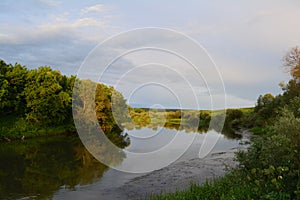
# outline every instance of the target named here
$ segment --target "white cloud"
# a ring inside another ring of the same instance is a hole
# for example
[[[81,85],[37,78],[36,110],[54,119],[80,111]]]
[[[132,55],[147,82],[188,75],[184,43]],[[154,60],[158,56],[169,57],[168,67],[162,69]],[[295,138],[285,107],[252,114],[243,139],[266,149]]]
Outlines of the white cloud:
[[[229,12],[225,11],[219,16],[214,16],[211,18],[194,18],[185,26],[179,28],[183,31],[187,30],[189,35],[195,38],[206,47],[219,68],[225,83],[226,89],[231,95],[238,97],[243,103],[242,99],[256,99],[259,94],[272,93],[275,95],[281,92],[278,83],[283,80],[288,80],[289,76],[282,71],[282,56],[292,47],[300,44],[300,24],[298,18],[300,18],[299,7],[299,2],[293,1],[286,3],[279,1],[270,2],[266,1],[263,2],[253,1],[251,2],[238,4],[239,8]],[[232,98],[231,102],[235,102],[237,98]],[[221,2],[220,7],[226,7]]]
[[[81,15],[85,15],[86,14],[94,12],[92,13],[98,13],[103,12],[108,10],[108,7],[104,5],[100,4],[98,4],[88,7],[85,8],[81,10]]]
[[[35,1],[48,6],[53,7],[58,7],[62,2],[58,0],[35,0]]]
[[[0,35],[0,44],[25,44],[30,43],[30,44],[42,41],[43,40],[48,40],[65,38],[72,39],[83,40],[95,43],[97,43],[101,41],[109,35],[109,32],[116,28],[110,25],[110,20],[114,18],[110,16],[96,17],[78,17],[72,18],[68,12],[58,15],[49,15],[47,23],[33,24],[28,24],[28,26],[5,25],[5,30]]]
[[[43,32],[50,32],[67,31],[67,30],[76,32],[76,29],[87,28],[85,27],[100,28],[104,28],[106,24],[106,22],[100,19],[91,18],[85,17],[87,18],[80,18],[73,21],[66,20],[62,21],[58,21],[54,23],[45,24],[38,26],[38,30],[42,31]]]
[[[228,93],[229,105],[250,105],[257,95],[266,91],[274,94],[278,93],[277,83],[283,80],[287,80],[280,67],[280,59],[289,48],[300,44],[299,13],[299,2],[292,0],[286,2],[269,0],[237,3],[232,0],[216,4],[207,1],[203,7],[204,2],[196,1],[188,5],[177,2],[165,9],[167,3],[163,3],[158,9],[140,9],[145,7],[150,8],[158,7],[155,1],[144,3],[139,2],[130,4],[123,2],[114,3],[109,5],[98,4],[90,6],[85,3],[62,3],[61,9],[52,9],[54,1],[48,0],[39,0],[39,5],[51,7],[48,12],[42,11],[39,16],[44,16],[43,12],[50,14],[44,18],[38,19],[36,12],[28,12],[29,18],[24,17],[22,12],[15,12],[16,14],[0,21],[0,43],[5,50],[0,56],[6,59],[5,54],[15,57],[16,61],[26,64],[22,59],[29,61],[34,59],[45,64],[49,64],[54,56],[59,64],[69,62],[74,65],[71,60],[75,59],[80,60],[95,44],[120,31],[138,27],[147,26],[173,27],[191,36],[206,47],[219,67]],[[128,63],[114,69],[107,78],[107,83],[112,82],[125,72],[128,65],[136,66],[144,63],[165,61],[162,63],[174,67],[181,74],[187,77],[194,86],[204,86],[202,78],[212,84],[217,77],[212,67],[201,68],[204,75],[200,78],[195,77],[193,71],[183,67],[184,63],[173,57],[168,55],[157,56],[153,53],[143,55],[137,53],[126,57]],[[174,48],[179,51],[182,45],[181,41],[171,42],[174,38],[168,38],[168,35],[155,35],[151,38],[144,37],[126,38],[122,41],[116,40],[125,49],[129,39],[135,43],[147,41],[150,46],[155,40],[159,46],[169,42],[169,48]],[[127,80],[137,84],[146,76],[149,80],[157,78],[150,73],[143,71],[132,77],[128,75]],[[174,84],[174,88],[179,88],[182,84],[178,76],[171,76],[167,72],[160,75],[166,75],[165,79],[169,79],[169,84]],[[184,50],[183,54],[194,55],[196,51],[192,48]],[[63,51],[68,51],[71,55],[66,56]],[[74,53],[75,48],[81,50]],[[180,9],[184,4],[185,10]],[[115,16],[122,16],[116,20]],[[45,56],[41,58],[42,51]],[[83,52],[83,45],[86,49]],[[103,56],[110,56],[104,53]],[[201,56],[196,56],[201,60]]]

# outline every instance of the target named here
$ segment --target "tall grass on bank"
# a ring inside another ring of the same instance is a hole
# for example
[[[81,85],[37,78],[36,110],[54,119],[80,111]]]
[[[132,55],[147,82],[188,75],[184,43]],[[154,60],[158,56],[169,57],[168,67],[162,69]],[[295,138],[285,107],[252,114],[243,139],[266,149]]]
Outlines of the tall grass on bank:
[[[70,132],[74,132],[76,130],[70,125],[50,126],[44,127],[46,126],[38,126],[35,124],[31,123],[24,119],[20,117],[13,115],[8,115],[6,116],[1,116],[0,119],[0,140],[12,140],[24,138],[30,138],[38,136],[56,135],[63,134]]]
[[[202,185],[193,184],[187,189],[183,191],[178,191],[174,193],[157,195],[153,195],[149,196],[148,200],[205,200],[209,199],[213,200],[222,199],[250,199],[251,189],[250,185],[247,184],[247,182],[237,176],[237,172],[231,172],[224,177],[216,179],[211,182],[206,181],[206,183]]]
[[[299,155],[300,149],[300,119],[299,115],[295,115],[294,111],[287,108],[283,108],[277,117],[275,123],[264,130],[264,133],[252,139],[252,144],[247,151],[239,151],[236,155],[236,159],[239,163],[238,167],[227,174],[226,176],[200,186],[193,185],[187,190],[171,194],[153,195],[149,197],[150,200],[173,199],[183,200],[217,199],[263,199],[276,200],[293,199],[300,200],[300,159]]]

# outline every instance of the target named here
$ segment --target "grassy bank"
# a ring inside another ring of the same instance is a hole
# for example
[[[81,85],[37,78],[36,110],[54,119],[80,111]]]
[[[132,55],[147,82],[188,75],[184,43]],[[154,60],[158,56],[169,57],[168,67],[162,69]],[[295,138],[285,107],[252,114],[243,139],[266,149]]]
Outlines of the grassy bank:
[[[149,197],[150,200],[175,199],[181,200],[186,199],[192,200],[207,199],[268,199],[272,200],[279,199],[300,199],[300,161],[299,157],[300,145],[300,115],[294,112],[293,105],[292,108],[284,107],[274,119],[273,123],[263,127],[257,127],[251,128],[257,136],[252,138],[252,145],[248,148],[247,152],[241,151],[237,152],[235,159],[239,162],[239,165],[225,176],[203,185],[192,185],[186,190],[177,192],[170,194],[167,193],[159,195],[154,195]],[[250,115],[256,115],[255,112]],[[246,117],[244,120],[248,120]],[[251,118],[252,116],[247,116]]]
[[[251,189],[247,182],[241,179],[235,174],[232,172],[224,177],[215,180],[211,182],[207,182],[200,186],[195,184],[191,184],[191,186],[187,189],[182,191],[178,191],[174,193],[157,195],[152,195],[147,198],[150,200],[205,200],[209,199],[213,200],[222,199],[239,199],[237,200],[246,199],[251,199]]]
[[[75,133],[75,129],[72,125],[48,126],[39,126],[35,124],[29,122],[20,117],[13,115],[9,115],[5,116],[0,116],[0,141],[9,141],[14,140],[25,139],[42,136],[48,136],[59,135]]]

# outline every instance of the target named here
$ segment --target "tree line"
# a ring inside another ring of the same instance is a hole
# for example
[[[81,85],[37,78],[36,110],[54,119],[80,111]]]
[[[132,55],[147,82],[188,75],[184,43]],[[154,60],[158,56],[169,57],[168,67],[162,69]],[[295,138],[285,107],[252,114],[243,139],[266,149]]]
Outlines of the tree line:
[[[38,133],[41,129],[46,130],[52,127],[62,127],[62,131],[75,131],[72,110],[72,102],[73,88],[76,81],[86,85],[91,84],[95,84],[97,89],[94,91],[95,99],[94,103],[98,121],[100,126],[108,133],[112,134],[117,130],[119,136],[121,131],[118,127],[111,112],[112,96],[113,94],[120,108],[124,109],[127,108],[126,101],[120,92],[116,91],[113,87],[98,83],[93,82],[89,80],[79,80],[73,75],[69,76],[63,75],[59,70],[54,70],[48,66],[43,66],[36,69],[29,69],[17,63],[15,65],[4,63],[6,62],[0,59],[0,109],[2,128],[1,126],[0,135],[9,137],[16,138]],[[79,94],[74,98],[80,102],[85,102]]]
[[[2,59],[0,62],[0,89],[0,109],[1,115],[8,115],[13,114],[25,118],[27,121],[35,123],[37,125],[57,125],[65,123],[69,123],[72,115],[71,109],[72,103],[72,90],[75,79],[75,76],[68,77],[62,74],[57,70],[53,70],[49,67],[40,67],[37,69],[30,70],[19,64],[12,65],[7,64]]]

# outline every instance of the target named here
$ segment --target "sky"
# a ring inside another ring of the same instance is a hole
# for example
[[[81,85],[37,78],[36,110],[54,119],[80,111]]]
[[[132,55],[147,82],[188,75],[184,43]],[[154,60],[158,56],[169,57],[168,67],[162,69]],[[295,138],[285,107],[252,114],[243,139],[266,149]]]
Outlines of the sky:
[[[67,0],[63,1],[41,0],[0,0],[0,58],[9,63],[20,63],[31,69],[41,66],[50,66],[67,75],[82,73],[89,70],[91,80],[104,69],[95,65],[103,65],[104,60],[113,56],[117,56],[126,49],[129,50],[139,45],[147,45],[168,47],[170,51],[176,49],[197,63],[202,76],[196,73],[182,58],[168,52],[164,52],[153,49],[144,50],[125,55],[110,66],[99,81],[117,87],[132,106],[174,108],[172,107],[211,109],[226,107],[245,107],[254,106],[257,98],[261,94],[271,93],[275,96],[282,91],[278,85],[281,81],[287,82],[290,77],[282,68],[282,57],[293,47],[300,45],[300,2],[296,0],[281,1],[277,0],[252,1],[216,0],[208,1],[200,0],[178,1],[180,0],[123,1]],[[135,31],[146,27],[155,27],[161,29],[161,34],[150,32],[158,29],[148,29],[144,32]],[[191,37],[201,48],[187,48]],[[224,95],[227,99],[224,105]]]

